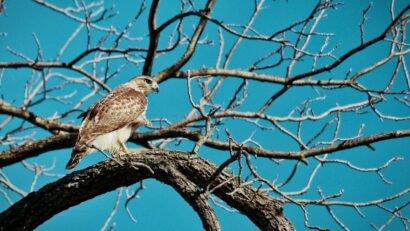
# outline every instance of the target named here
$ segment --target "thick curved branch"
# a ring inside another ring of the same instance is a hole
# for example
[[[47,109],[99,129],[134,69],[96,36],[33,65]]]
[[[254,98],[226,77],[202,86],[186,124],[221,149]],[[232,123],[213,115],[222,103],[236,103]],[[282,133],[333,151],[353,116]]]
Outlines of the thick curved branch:
[[[170,172],[179,172],[195,186],[204,187],[209,179],[216,170],[216,166],[202,158],[190,159],[188,153],[174,151],[155,150],[151,151],[138,151],[125,157],[123,166],[114,161],[103,162],[83,170],[74,172],[55,182],[47,185],[36,192],[30,194],[0,214],[0,224],[1,230],[31,230],[58,213],[87,200],[120,187],[130,185],[147,178],[154,178],[162,182],[169,184],[180,192],[184,192],[178,187],[183,187],[180,182],[175,180]],[[228,204],[246,215],[262,230],[293,230],[293,226],[282,213],[281,203],[274,198],[263,194],[248,186],[241,186],[241,190],[231,193],[242,183],[237,180],[228,180],[234,176],[224,172],[215,179],[213,183],[220,186],[213,193]]]
[[[205,230],[212,230],[214,231],[221,230],[217,217],[214,211],[210,205],[209,205],[207,196],[203,194],[202,195],[198,189],[198,186],[193,183],[188,179],[181,173],[175,169],[170,168],[167,174],[167,178],[163,178],[163,181],[170,185],[191,205],[201,218],[202,223]]]

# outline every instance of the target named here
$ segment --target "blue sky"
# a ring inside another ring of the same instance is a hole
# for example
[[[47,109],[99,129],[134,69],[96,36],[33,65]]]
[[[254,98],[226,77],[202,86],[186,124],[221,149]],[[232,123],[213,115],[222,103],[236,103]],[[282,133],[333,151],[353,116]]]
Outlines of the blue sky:
[[[405,158],[383,171],[384,176],[394,183],[390,185],[383,184],[375,173],[358,173],[340,165],[329,165],[322,168],[312,184],[312,190],[304,196],[317,199],[317,186],[327,194],[335,193],[344,188],[344,200],[367,201],[394,194],[410,186],[408,138],[372,144],[376,151],[363,147],[336,153],[331,157],[347,160],[361,167],[373,167],[381,165],[394,156],[400,156]],[[45,60],[52,60],[67,39],[77,28],[78,24],[31,1],[9,0],[4,13],[0,15],[0,32],[6,32],[5,36],[0,37],[0,62],[23,61],[5,49],[9,47],[34,59],[38,51],[32,33],[39,38]],[[141,192],[139,199],[131,202],[131,210],[138,221],[135,225],[129,218],[124,208],[124,194],[118,211],[111,222],[115,224],[115,230],[201,230],[202,226],[198,217],[176,192],[167,186],[148,179],[145,183],[147,188]],[[38,230],[92,230],[100,229],[114,206],[117,195],[115,190],[62,212],[40,226]],[[323,21],[318,24],[317,31],[335,33],[329,43],[329,47],[339,45],[336,55],[343,54],[360,43],[359,26],[363,10],[368,6],[369,1],[348,0],[336,10],[330,10]],[[265,34],[287,26],[307,16],[316,1],[293,0],[266,1],[265,8],[255,20],[254,28]],[[150,104],[147,118],[166,118],[175,123],[190,110],[185,80],[170,80],[161,84],[161,93],[149,95]],[[366,124],[363,134],[370,135],[379,132],[410,128],[410,122],[381,121],[374,113],[367,111],[363,116],[342,114],[341,137],[353,136],[362,124]],[[380,43],[353,57],[330,73],[323,73],[317,77],[325,79],[343,79],[349,69],[355,72],[375,62],[386,54],[387,43]],[[13,70],[7,69],[1,82],[0,93],[5,101],[20,105],[24,98],[24,85],[32,73],[31,69]],[[253,1],[217,1],[212,16],[227,23],[244,24],[251,15]],[[335,211],[351,230],[368,230],[370,222],[381,226],[390,215],[377,209],[363,209],[367,219],[361,219],[352,208],[337,207]],[[218,34],[215,26],[208,26],[201,37],[214,41],[214,46],[200,45],[192,59],[184,66],[184,70],[214,66],[218,51]],[[242,41],[228,68],[245,68],[272,49],[274,45],[258,42]],[[283,116],[306,99],[318,96],[313,87],[293,88],[273,104],[267,112],[273,115]],[[390,22],[389,1],[375,0],[366,24],[365,41],[380,34]],[[335,91],[321,89],[321,94],[326,95],[326,100],[311,104],[317,113],[324,111],[336,103],[342,105],[367,99],[365,95],[347,89]],[[249,97],[240,110],[254,110],[264,103],[259,100],[268,98],[281,86],[251,81],[248,88]],[[298,150],[297,146],[292,140],[276,131],[258,131],[254,136],[264,147],[276,150]],[[119,14],[103,24],[124,28],[138,9],[140,1],[105,1],[106,6],[114,5]],[[250,220],[240,214],[227,212],[219,207],[215,208],[223,230],[257,230]],[[264,159],[257,159],[259,173],[273,180],[277,175],[279,180],[285,179],[295,163],[290,161],[277,166]],[[71,151],[62,149],[26,161],[48,165],[57,159],[55,173],[66,174],[64,167]],[[28,190],[33,175],[18,164],[2,169],[16,185]],[[133,26],[129,34],[142,37],[142,41],[120,43],[121,48],[132,46],[147,47],[148,41],[146,21],[147,14],[146,10],[140,21]],[[309,207],[310,223],[337,230],[338,226],[331,219],[324,208]],[[84,27],[60,59],[67,62],[86,49],[86,31]],[[228,127],[236,140],[245,140],[254,129],[252,124],[229,120],[223,126]],[[241,81],[237,79],[227,79],[215,97],[215,102],[225,106]],[[384,77],[392,74],[393,61],[363,79],[363,84],[381,86],[388,80]],[[142,65],[128,65],[120,74],[106,83],[112,88],[141,73]],[[45,117],[66,111],[68,106],[52,101],[30,109]],[[160,57],[155,61],[153,73],[160,71],[175,61],[186,48],[182,46],[172,53]],[[178,13],[180,5],[167,1],[162,1],[158,13],[158,24]],[[285,187],[285,191],[298,189],[304,185],[309,173],[315,167],[314,163],[302,168],[292,184]],[[382,111],[398,116],[409,115],[409,109],[391,100],[379,106]],[[284,211],[299,231],[304,229],[302,212],[294,206],[286,205]],[[203,147],[199,155],[220,164],[228,157],[227,153]],[[306,139],[316,133],[328,120],[307,123],[304,135]],[[84,96],[91,89],[68,86],[58,94],[76,92],[73,101]],[[96,154],[85,158],[77,168],[84,168],[105,159],[102,155]],[[273,75],[283,76],[287,65],[277,68],[260,72]],[[310,62],[301,62],[295,67],[294,74],[301,73],[309,69]],[[392,89],[402,89],[405,83],[404,75],[400,74]],[[191,151],[192,143],[187,142],[180,145],[167,147]],[[225,35],[225,53],[235,40],[234,36]],[[324,42],[322,37],[313,40],[309,48],[314,50]],[[395,13],[405,7],[408,2],[404,0],[396,0]],[[197,18],[190,18],[183,24],[187,31],[197,22]],[[393,206],[402,204],[410,199],[408,195],[387,205]],[[91,39],[94,46],[104,34],[95,31]],[[403,227],[396,218],[388,230],[399,230]],[[94,96],[81,107],[85,109],[101,96]],[[40,178],[37,189],[54,179]],[[78,125],[80,121],[75,119],[76,114],[64,119]],[[0,196],[0,210],[8,208],[6,201]],[[0,132],[2,134],[17,125],[16,121]],[[60,71],[72,77],[81,77],[78,73]],[[37,139],[50,135],[38,130]],[[49,1],[61,7],[69,2]],[[194,92],[194,100],[199,100],[200,90]],[[296,125],[284,123],[285,128],[294,129]],[[160,40],[160,46],[166,46],[168,39]],[[119,66],[121,62],[112,62],[113,69]],[[325,59],[318,64],[324,65],[331,61]],[[12,194],[12,200],[17,201],[20,197]],[[402,213],[410,215],[410,211],[407,207]],[[203,6],[204,1],[198,1],[197,7]],[[1,121],[6,117],[0,115]]]

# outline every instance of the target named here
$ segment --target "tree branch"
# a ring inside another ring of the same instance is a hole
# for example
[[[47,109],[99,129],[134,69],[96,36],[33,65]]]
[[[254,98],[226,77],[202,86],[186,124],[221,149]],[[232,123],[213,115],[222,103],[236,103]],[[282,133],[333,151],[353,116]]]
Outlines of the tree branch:
[[[303,78],[319,74],[323,72],[332,70],[333,69],[355,54],[356,54],[361,51],[386,38],[388,34],[402,19],[407,11],[410,9],[410,4],[409,4],[399,13],[396,19],[392,21],[386,29],[378,36],[366,42],[361,44],[353,49],[352,49],[339,58],[339,59],[331,64],[328,65],[318,69],[305,73],[300,74],[295,76],[290,79],[290,83],[294,83],[293,82]]]
[[[372,144],[376,142],[399,138],[410,137],[410,130],[399,130],[397,131],[387,132],[365,137],[353,139],[321,148],[312,149],[301,151],[275,151],[247,145],[230,145],[229,143],[211,139],[206,140],[204,145],[220,150],[230,150],[231,148],[236,151],[243,150],[250,154],[260,157],[286,159],[304,160],[306,158],[344,150]],[[8,166],[24,159],[40,155],[43,152],[72,147],[74,145],[77,135],[76,133],[71,133],[67,134],[60,134],[42,140],[31,142],[15,148],[6,151],[0,152],[0,167]],[[147,133],[134,133],[129,140],[138,144],[143,144],[147,141],[166,138],[184,137],[193,141],[197,141],[201,139],[201,134],[197,132],[184,129],[166,129]]]
[[[92,81],[96,83],[101,87],[108,92],[112,91],[109,87],[94,76],[90,74],[82,69],[73,65],[73,66],[69,65],[65,63],[51,62],[12,62],[8,63],[0,62],[0,68],[31,68],[37,70],[41,70],[47,68],[64,68],[72,70],[81,74],[85,76],[91,80]]]
[[[160,0],[154,0],[152,3],[149,15],[148,22],[148,26],[150,35],[150,39],[148,51],[145,61],[143,69],[143,74],[146,75],[150,75],[155,57],[156,51],[158,45],[160,33],[157,31],[156,26],[156,16]]]
[[[195,185],[204,186],[217,167],[202,158],[189,160],[189,153],[159,150],[135,152],[125,157],[125,163],[122,167],[114,161],[105,161],[86,169],[74,172],[55,182],[47,185],[37,191],[30,194],[0,214],[0,224],[1,230],[32,230],[56,214],[80,203],[122,186],[127,186],[148,178],[154,178],[162,182],[169,184],[186,198],[184,193],[192,190]],[[225,172],[215,179],[215,184],[225,183],[214,191],[215,195],[222,199],[229,205],[240,211],[250,218],[261,230],[293,230],[293,226],[283,214],[280,202],[274,198],[263,194],[248,186],[244,186],[239,190],[231,194],[238,186],[238,180],[226,181],[233,176]],[[188,180],[193,183],[188,191],[180,189],[184,187],[179,180],[175,180],[175,175],[169,174],[171,172],[180,172]],[[146,165],[154,171],[153,173],[140,165]]]
[[[177,61],[171,66],[162,71],[155,76],[155,79],[158,83],[163,81],[169,76],[177,71],[187,63],[194,53],[199,39],[205,27],[208,20],[207,18],[203,17],[201,17],[200,21],[197,26],[195,31],[190,40],[190,42],[186,51],[178,61]],[[206,16],[210,15],[213,6],[215,2],[215,0],[208,0],[204,10],[204,16]]]
[[[0,99],[0,114],[6,114],[10,115],[15,116],[28,121],[33,124],[45,129],[51,132],[53,132],[57,130],[60,130],[68,132],[76,132],[78,131],[78,127],[73,125],[62,123],[59,122],[55,120],[47,119],[40,117],[33,113],[23,109],[14,107],[6,102]]]
[[[281,77],[263,74],[256,73],[242,70],[220,69],[201,69],[199,70],[190,70],[189,73],[190,77],[205,77],[214,76],[235,77],[245,79],[254,80],[262,82],[269,82],[284,85],[290,84],[288,79]],[[300,80],[292,82],[292,85],[304,86],[305,85],[332,86],[348,86],[352,84],[350,80],[314,80],[310,79],[308,80]],[[182,78],[187,78],[189,72],[177,71],[173,77]]]
[[[47,138],[36,141],[30,142],[14,148],[4,151],[0,152],[0,168],[10,165],[29,158],[34,157],[49,151],[59,150],[61,149],[73,147],[77,138],[77,133],[64,133],[56,135]]]
[[[214,211],[208,202],[208,198],[203,194],[199,193],[198,186],[193,183],[188,179],[181,173],[175,169],[170,168],[167,174],[167,177],[162,180],[171,186],[191,205],[201,218],[203,226],[205,230],[209,230],[216,231],[221,230],[218,220]]]

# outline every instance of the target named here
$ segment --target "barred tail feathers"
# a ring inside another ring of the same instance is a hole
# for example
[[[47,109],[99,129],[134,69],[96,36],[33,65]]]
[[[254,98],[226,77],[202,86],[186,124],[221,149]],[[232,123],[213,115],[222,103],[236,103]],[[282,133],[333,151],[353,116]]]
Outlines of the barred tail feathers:
[[[70,160],[68,162],[66,166],[66,169],[72,169],[77,166],[82,158],[87,155],[89,151],[89,147],[84,143],[80,141],[81,142],[77,142],[77,143],[73,149]]]

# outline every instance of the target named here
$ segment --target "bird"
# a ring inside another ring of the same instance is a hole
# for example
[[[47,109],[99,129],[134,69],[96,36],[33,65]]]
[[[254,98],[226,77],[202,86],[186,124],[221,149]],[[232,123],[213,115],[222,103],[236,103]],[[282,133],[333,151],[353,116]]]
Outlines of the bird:
[[[95,151],[108,151],[115,156],[119,153],[129,153],[125,143],[129,138],[134,130],[140,126],[150,126],[150,122],[146,117],[146,113],[148,102],[146,95],[153,91],[159,92],[159,86],[151,77],[142,75],[134,78],[116,88],[107,95],[96,102],[86,111],[79,116],[79,118],[84,117],[79,130],[79,134],[76,142],[71,154],[71,157],[66,166],[66,169],[72,169],[77,166],[83,157]]]

